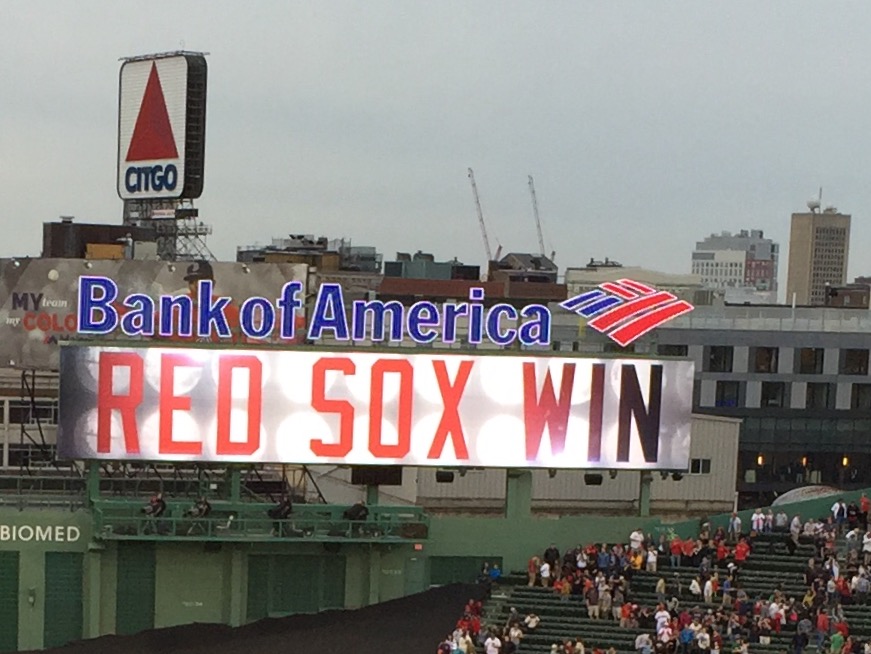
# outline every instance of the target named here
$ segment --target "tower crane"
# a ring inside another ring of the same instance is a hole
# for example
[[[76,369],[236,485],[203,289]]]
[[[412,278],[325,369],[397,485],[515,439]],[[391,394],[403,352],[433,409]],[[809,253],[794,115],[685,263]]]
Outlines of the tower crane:
[[[546,256],[542,230],[533,178],[530,174],[528,177],[528,183],[531,195],[534,215],[536,225],[539,247],[539,252],[542,257]]]
[[[491,248],[487,232],[483,214],[473,170],[472,168],[468,168],[468,176],[470,180],[478,217],[480,227],[482,234],[488,262],[493,260]]]

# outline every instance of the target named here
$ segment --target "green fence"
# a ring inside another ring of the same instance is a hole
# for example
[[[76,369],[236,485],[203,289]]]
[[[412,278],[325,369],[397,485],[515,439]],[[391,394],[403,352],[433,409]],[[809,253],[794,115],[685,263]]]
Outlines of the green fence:
[[[429,533],[429,520],[420,507],[394,507],[372,506],[367,518],[362,520],[348,520],[343,517],[346,506],[326,505],[295,505],[289,518],[282,520],[273,519],[267,515],[273,504],[215,502],[208,517],[200,518],[189,515],[190,504],[167,503],[167,511],[157,519],[142,512],[143,503],[115,500],[97,501],[93,507],[96,537],[105,540],[218,540],[222,541],[255,540],[342,542],[397,542],[426,540]]]

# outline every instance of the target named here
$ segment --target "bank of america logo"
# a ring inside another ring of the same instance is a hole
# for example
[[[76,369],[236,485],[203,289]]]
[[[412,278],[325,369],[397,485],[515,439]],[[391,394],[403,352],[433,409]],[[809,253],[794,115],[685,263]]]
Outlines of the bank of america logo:
[[[604,334],[620,345],[625,347],[652,329],[681,315],[693,310],[694,306],[678,298],[672,293],[661,291],[641,283],[627,279],[621,279],[614,282],[605,282],[595,289],[570,298],[560,304],[561,307],[589,320],[588,326]]]

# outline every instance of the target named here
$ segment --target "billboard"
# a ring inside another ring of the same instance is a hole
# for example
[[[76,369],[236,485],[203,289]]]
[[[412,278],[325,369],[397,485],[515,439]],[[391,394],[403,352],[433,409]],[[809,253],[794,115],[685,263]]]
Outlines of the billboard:
[[[67,345],[61,351],[59,456],[69,459],[474,467],[686,470],[689,456],[693,367],[689,361],[427,353],[423,354],[343,350],[277,350]]]
[[[197,198],[202,193],[204,165],[205,109],[207,68],[204,56],[184,53],[167,56],[142,57],[125,61],[120,70],[118,140],[117,190],[122,200],[139,200]]]
[[[247,342],[238,328],[239,308],[247,298],[263,294],[279,296],[282,289],[291,279],[305,285],[307,267],[301,264],[177,262],[130,260],[32,259],[0,259],[0,322],[4,327],[4,336],[0,341],[0,366],[30,369],[57,370],[59,366],[59,340],[89,338],[78,331],[80,278],[98,276],[111,279],[124,296],[157,298],[165,294],[181,297],[190,296],[202,280],[211,281],[214,294],[229,297],[225,311],[230,334],[224,341],[230,343]],[[180,330],[174,329],[160,339],[175,342],[200,340],[214,342],[216,337],[199,338],[185,336]],[[100,335],[100,339],[148,340],[147,335],[131,336],[119,328]],[[198,319],[205,301],[192,302],[191,314]],[[258,340],[272,343],[277,335]],[[118,307],[121,314],[130,308]]]

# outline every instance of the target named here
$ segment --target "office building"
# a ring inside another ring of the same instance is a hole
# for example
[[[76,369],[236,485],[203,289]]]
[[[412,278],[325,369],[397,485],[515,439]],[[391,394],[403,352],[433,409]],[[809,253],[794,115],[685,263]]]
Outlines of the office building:
[[[820,211],[818,203],[811,201],[809,213],[792,213],[789,250],[789,261],[786,296],[787,303],[823,306],[828,304],[828,287],[842,286],[846,283],[849,248],[851,215],[839,213],[833,206]]]
[[[692,274],[700,276],[704,287],[720,292],[726,302],[759,304],[774,303],[777,299],[777,274],[780,245],[765,237],[762,230],[742,230],[735,234],[725,231],[718,235],[714,234],[697,243],[692,256]]]

